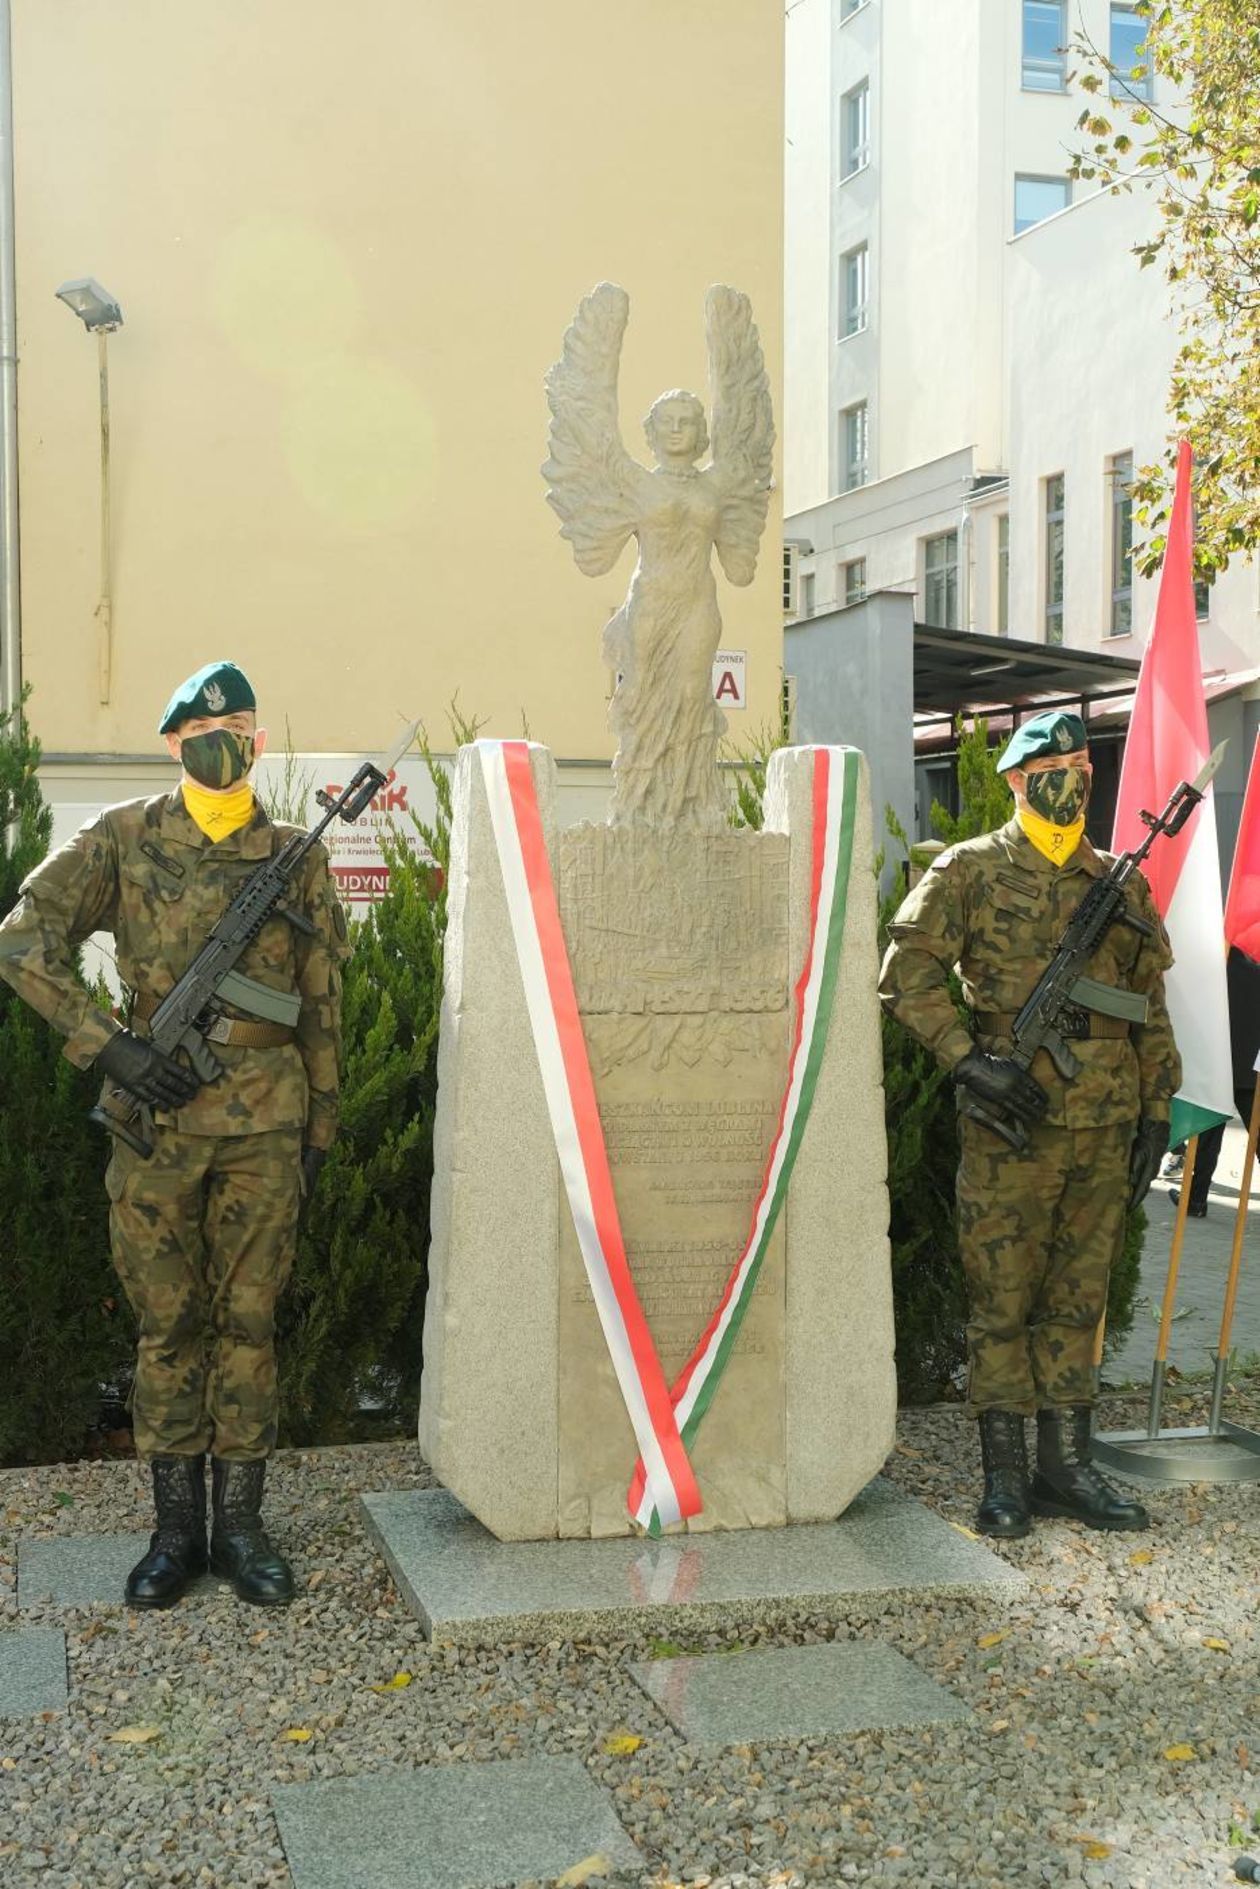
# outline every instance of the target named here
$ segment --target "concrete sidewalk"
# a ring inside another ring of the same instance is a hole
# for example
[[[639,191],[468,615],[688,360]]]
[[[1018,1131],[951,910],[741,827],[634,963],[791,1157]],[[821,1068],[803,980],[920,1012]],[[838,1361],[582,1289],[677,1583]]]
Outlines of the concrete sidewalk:
[[[1211,1371],[1219,1338],[1221,1313],[1234,1233],[1247,1135],[1237,1122],[1226,1129],[1221,1155],[1212,1183],[1207,1218],[1187,1219],[1168,1360],[1183,1374]],[[1147,1200],[1148,1223],[1138,1300],[1132,1329],[1121,1352],[1108,1360],[1103,1373],[1106,1384],[1149,1383],[1176,1213],[1172,1196],[1180,1182],[1157,1180]],[[1230,1342],[1237,1363],[1260,1358],[1260,1165],[1252,1177],[1236,1310]]]

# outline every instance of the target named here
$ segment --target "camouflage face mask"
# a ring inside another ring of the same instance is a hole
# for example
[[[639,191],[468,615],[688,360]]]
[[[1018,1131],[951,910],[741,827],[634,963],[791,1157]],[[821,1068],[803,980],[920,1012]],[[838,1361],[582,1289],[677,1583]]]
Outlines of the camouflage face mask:
[[[223,790],[231,787],[246,776],[255,762],[255,741],[253,735],[242,735],[232,730],[220,728],[184,738],[181,742],[180,759],[185,772],[200,785],[212,789]]]
[[[1028,804],[1038,815],[1058,826],[1071,826],[1083,816],[1089,798],[1091,779],[1088,771],[1078,766],[1067,766],[1028,774],[1025,789]]]

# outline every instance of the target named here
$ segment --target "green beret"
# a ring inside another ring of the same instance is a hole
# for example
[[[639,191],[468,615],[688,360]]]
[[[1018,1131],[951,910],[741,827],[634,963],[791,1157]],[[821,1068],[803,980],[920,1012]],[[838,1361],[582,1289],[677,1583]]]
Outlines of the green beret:
[[[255,710],[257,705],[253,689],[244,673],[232,661],[217,661],[206,665],[191,676],[176,690],[167,705],[159,725],[159,734],[173,732],[183,721],[196,717],[218,717],[244,710]]]
[[[1031,761],[1048,756],[1064,755],[1088,747],[1088,736],[1085,724],[1079,716],[1059,710],[1048,710],[1028,720],[1016,729],[997,763],[997,771],[1002,773]]]

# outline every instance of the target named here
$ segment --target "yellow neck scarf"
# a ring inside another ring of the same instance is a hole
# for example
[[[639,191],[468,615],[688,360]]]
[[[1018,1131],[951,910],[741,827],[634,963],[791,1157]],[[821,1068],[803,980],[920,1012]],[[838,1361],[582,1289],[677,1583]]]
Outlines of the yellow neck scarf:
[[[1029,807],[1019,806],[1016,812],[1021,829],[1034,847],[1056,867],[1060,867],[1069,860],[1077,849],[1085,827],[1084,815],[1068,826],[1058,825],[1046,819]]]
[[[248,780],[229,793],[209,791],[185,776],[181,784],[185,808],[201,830],[213,843],[247,825],[253,815],[255,802],[253,789]]]

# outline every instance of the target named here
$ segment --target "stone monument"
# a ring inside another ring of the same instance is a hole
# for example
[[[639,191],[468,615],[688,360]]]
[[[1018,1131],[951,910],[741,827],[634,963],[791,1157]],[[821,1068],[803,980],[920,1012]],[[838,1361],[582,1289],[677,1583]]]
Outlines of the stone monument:
[[[552,416],[547,492],[584,573],[607,572],[632,534],[640,548],[627,599],[605,630],[605,658],[620,677],[610,713],[618,738],[609,824],[557,829],[552,757],[535,743],[478,743],[461,751],[456,770],[420,1443],[439,1480],[497,1537],[514,1540],[629,1534],[639,1524],[728,1529],[833,1519],[881,1466],[892,1444],[895,1400],[870,810],[864,763],[854,749],[786,749],[771,757],[763,830],[734,829],[716,754],[725,719],[712,700],[711,665],[721,635],[712,553],[731,582],[751,583],[771,485],[773,426],[768,385],[747,297],[721,286],[707,296],[713,451],[699,399],[677,389],[658,398],[645,421],[655,469],[638,465],[620,444],[616,375],[629,298],[607,283],[583,301],[547,383]]]

